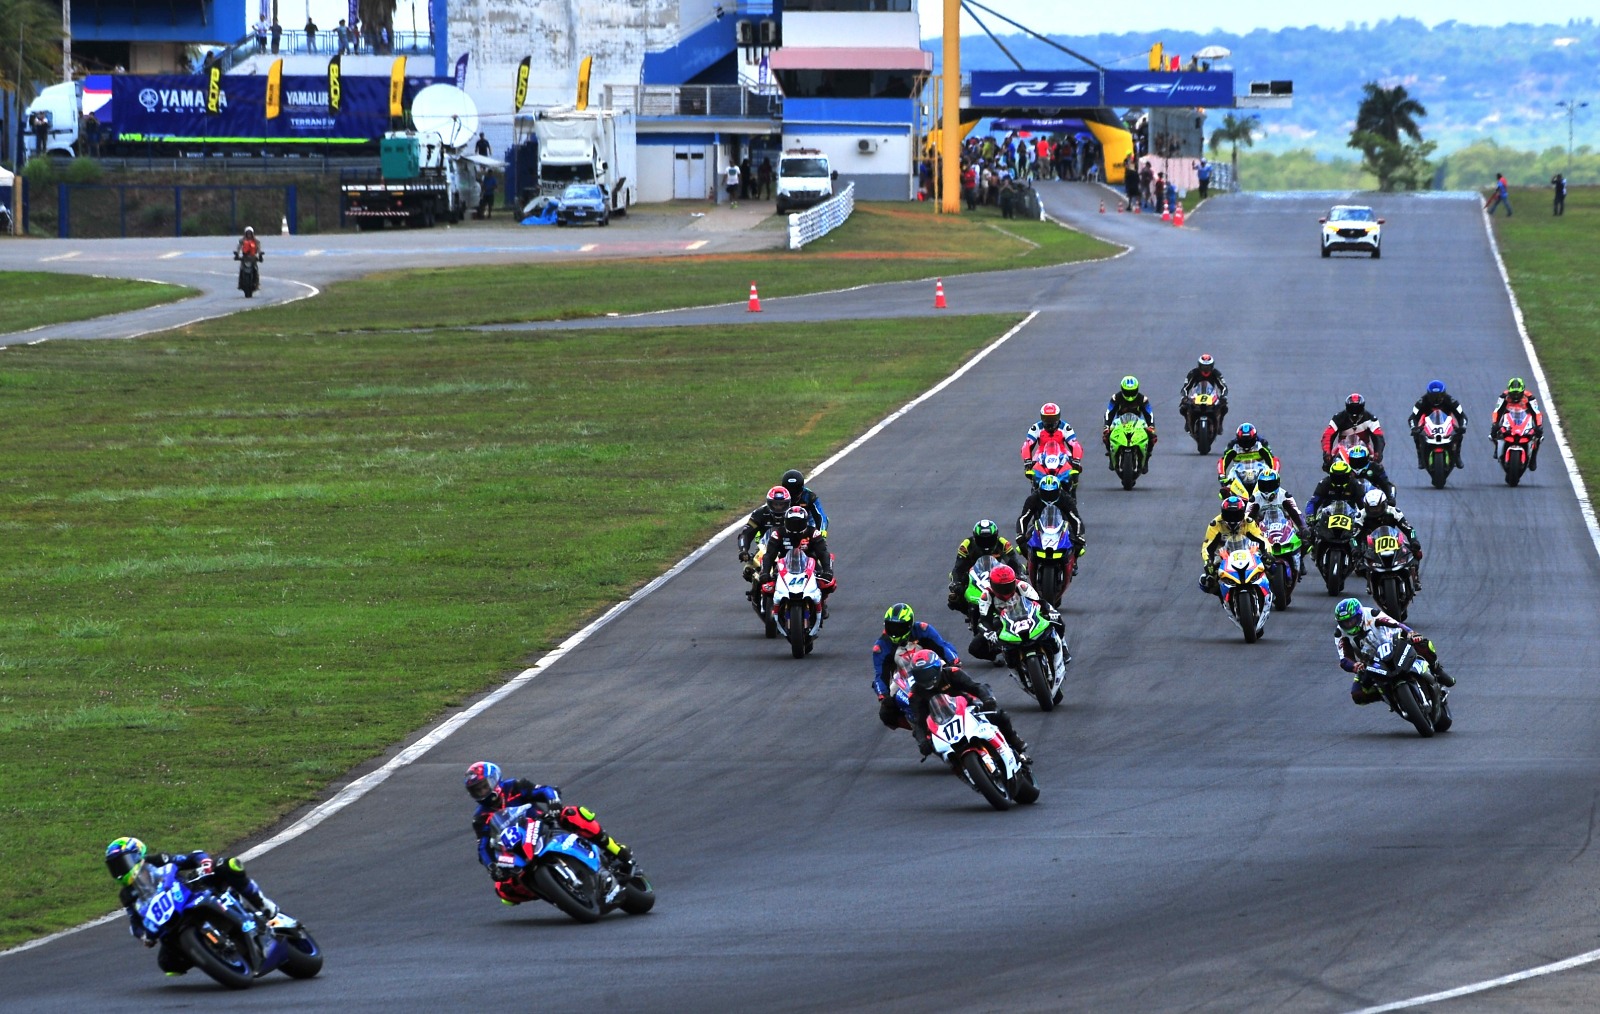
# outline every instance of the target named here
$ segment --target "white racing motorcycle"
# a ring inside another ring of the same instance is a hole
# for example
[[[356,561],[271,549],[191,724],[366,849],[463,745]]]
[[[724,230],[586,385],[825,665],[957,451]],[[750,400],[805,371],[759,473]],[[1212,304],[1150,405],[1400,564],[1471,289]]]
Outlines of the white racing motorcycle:
[[[771,593],[771,609],[776,624],[785,633],[794,659],[800,659],[811,652],[822,624],[821,593],[816,570],[816,561],[797,546],[778,561],[775,580]]]
[[[1021,764],[1014,750],[997,727],[991,723],[979,703],[966,696],[937,694],[932,697],[929,707],[928,723],[931,744],[938,755],[995,809],[1004,811],[1016,803],[1030,804],[1036,802],[1040,794],[1031,771]]]

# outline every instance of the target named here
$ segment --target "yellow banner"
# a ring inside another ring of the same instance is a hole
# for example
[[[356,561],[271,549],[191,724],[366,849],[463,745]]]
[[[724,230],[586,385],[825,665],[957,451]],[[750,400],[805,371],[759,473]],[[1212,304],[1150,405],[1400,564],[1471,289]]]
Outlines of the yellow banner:
[[[222,68],[220,63],[213,63],[208,72],[206,107],[206,112],[213,115],[219,113],[220,107]]]
[[[514,113],[519,113],[526,100],[531,64],[531,57],[526,57],[520,62],[516,75],[514,93]]]
[[[1148,69],[1151,71],[1161,71],[1165,69],[1164,61],[1163,46],[1161,42],[1156,42],[1151,48],[1149,56],[1149,65]]]
[[[337,55],[330,60],[328,67],[328,107],[330,115],[336,115],[340,112],[342,92],[341,79],[341,56]]]
[[[592,63],[592,56],[585,56],[579,65],[577,94],[575,103],[576,109],[581,111],[587,108],[589,93],[590,78]]]
[[[391,118],[399,118],[404,115],[403,102],[403,91],[406,62],[406,57],[402,55],[395,58],[391,71],[389,93],[389,114]]]
[[[265,110],[265,119],[270,120],[277,118],[281,112],[281,84],[283,61],[281,58],[274,61],[269,70],[266,87]]]

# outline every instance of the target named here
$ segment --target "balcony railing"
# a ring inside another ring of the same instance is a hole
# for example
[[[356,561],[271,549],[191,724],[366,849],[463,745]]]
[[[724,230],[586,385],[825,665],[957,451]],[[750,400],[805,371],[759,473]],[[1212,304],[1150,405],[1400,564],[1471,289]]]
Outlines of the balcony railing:
[[[756,94],[739,85],[606,85],[605,100],[607,108],[632,110],[638,117],[701,117],[731,119],[782,119],[782,96],[777,94]]]

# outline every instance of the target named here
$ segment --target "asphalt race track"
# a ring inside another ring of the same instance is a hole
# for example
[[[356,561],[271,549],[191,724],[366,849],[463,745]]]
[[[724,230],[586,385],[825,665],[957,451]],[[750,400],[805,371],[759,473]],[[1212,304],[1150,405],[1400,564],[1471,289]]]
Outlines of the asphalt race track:
[[[761,634],[740,593],[732,544],[721,545],[524,688],[325,824],[252,863],[268,892],[308,924],[328,953],[324,975],[307,983],[276,976],[231,995],[196,974],[167,981],[118,922],[0,960],[7,1011],[304,1010],[816,1010],[1347,1011],[1490,979],[1600,947],[1592,894],[1600,860],[1590,849],[1600,777],[1600,692],[1591,675],[1600,565],[1554,442],[1519,489],[1506,488],[1488,453],[1484,420],[1506,378],[1530,373],[1474,197],[1371,195],[1386,225],[1383,260],[1317,256],[1317,219],[1332,197],[1241,197],[1210,201],[1180,232],[1146,216],[1098,215],[1090,188],[1046,184],[1048,208],[1136,249],[1116,261],[946,282],[954,312],[1041,309],[1016,337],[816,480],[832,519],[841,586],[815,655],[799,663]],[[1200,351],[1215,353],[1232,387],[1230,425],[1254,421],[1285,461],[1286,486],[1304,502],[1315,477],[1321,428],[1352,389],[1366,395],[1392,435],[1399,499],[1427,548],[1423,590],[1411,613],[1458,677],[1455,730],[1426,741],[1381,705],[1353,708],[1331,644],[1331,598],[1310,582],[1251,646],[1197,588],[1199,535],[1216,508],[1214,458],[1197,456],[1175,412],[1179,380]],[[867,652],[885,606],[902,598],[954,635],[942,592],[954,546],[978,517],[1013,518],[1025,492],[1016,449],[1042,401],[1059,399],[1090,450],[1082,500],[1091,545],[1066,602],[1075,656],[1062,709],[1042,716],[1010,678],[979,664],[1031,743],[1044,795],[1037,806],[1000,813],[877,721]],[[475,860],[461,773],[478,758],[562,787],[637,851],[660,896],[653,914],[580,927],[548,905],[500,906]],[[1132,371],[1158,402],[1162,437],[1149,475],[1124,493],[1098,453],[1099,413],[1120,376]],[[1470,410],[1467,467],[1438,492],[1414,468],[1403,418],[1428,379],[1442,377]],[[1446,1012],[1592,1008],[1598,985],[1593,965],[1427,1007]],[[932,290],[926,285],[772,302],[760,319],[876,312]],[[751,320],[740,308],[650,318]]]

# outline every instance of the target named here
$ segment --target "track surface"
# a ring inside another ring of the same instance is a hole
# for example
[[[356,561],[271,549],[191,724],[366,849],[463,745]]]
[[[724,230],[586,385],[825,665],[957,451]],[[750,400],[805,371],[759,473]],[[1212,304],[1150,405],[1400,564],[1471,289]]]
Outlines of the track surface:
[[[833,519],[842,588],[815,655],[800,663],[763,638],[739,594],[732,545],[719,547],[524,689],[320,828],[251,864],[269,892],[307,922],[329,953],[325,975],[305,984],[277,976],[245,994],[225,995],[195,975],[167,982],[117,923],[4,959],[5,1007],[18,1010],[465,1010],[489,1002],[595,1010],[976,1009],[1122,1011],[1341,1011],[1450,988],[1596,948],[1591,891],[1600,861],[1590,850],[1600,770],[1600,693],[1592,677],[1593,622],[1600,609],[1600,568],[1553,445],[1521,489],[1505,488],[1485,451],[1484,416],[1507,376],[1528,372],[1475,203],[1467,199],[1374,197],[1388,221],[1383,261],[1316,256],[1316,215],[1331,199],[1213,200],[1181,233],[1145,219],[1094,215],[1087,189],[1052,186],[1047,205],[1139,248],[1115,262],[1031,273],[1031,300],[1002,278],[946,281],[960,309],[1045,309],[1018,337],[817,480]],[[1400,500],[1428,547],[1425,587],[1411,618],[1438,641],[1459,680],[1456,730],[1425,742],[1381,706],[1353,708],[1331,647],[1331,599],[1309,583],[1252,647],[1196,589],[1199,535],[1215,508],[1213,459],[1197,456],[1176,422],[1176,386],[1198,351],[1216,353],[1233,389],[1230,424],[1255,421],[1285,460],[1289,489],[1308,495],[1322,426],[1352,388],[1361,390],[1394,432]],[[1062,710],[1042,716],[1001,671],[981,668],[1032,743],[1044,794],[1038,806],[1000,814],[876,721],[867,650],[885,605],[902,597],[953,634],[941,601],[951,551],[977,517],[1012,518],[1025,490],[1015,452],[1039,402],[1059,399],[1091,448],[1082,501],[1092,545],[1066,603],[1075,656]],[[659,889],[656,912],[582,928],[547,906],[501,907],[474,859],[460,774],[481,757],[560,786],[636,849]],[[1404,413],[1430,377],[1443,376],[1471,411],[1469,467],[1438,493],[1407,462]],[[1095,452],[1102,401],[1128,371],[1158,399],[1163,436],[1150,475],[1125,494]],[[1580,969],[1428,1007],[1431,1011],[1566,1010],[1592,1005],[1596,973]],[[867,292],[819,299],[833,311],[898,298]]]

